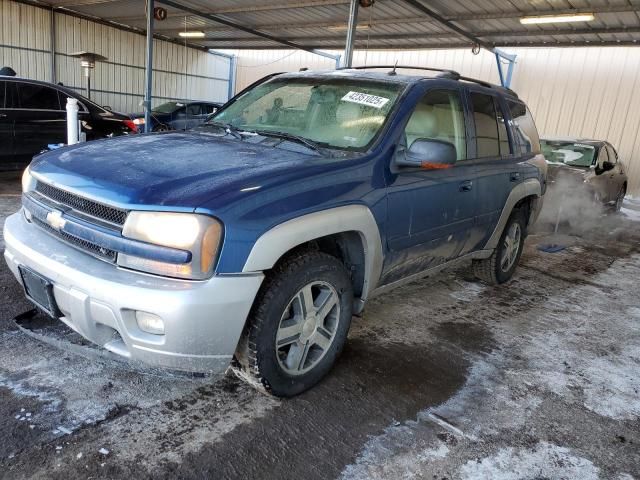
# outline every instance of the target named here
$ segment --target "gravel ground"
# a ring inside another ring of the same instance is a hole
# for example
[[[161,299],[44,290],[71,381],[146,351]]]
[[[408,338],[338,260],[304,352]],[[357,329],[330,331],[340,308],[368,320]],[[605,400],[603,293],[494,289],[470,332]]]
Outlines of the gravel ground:
[[[552,238],[542,226],[529,237],[520,267],[510,284],[492,288],[474,280],[467,266],[410,285],[370,302],[363,318],[355,319],[345,353],[329,377],[311,391],[286,402],[267,397],[232,377],[194,378],[149,370],[119,362],[60,333],[64,349],[36,339],[16,326],[13,317],[31,309],[4,264],[0,264],[0,445],[0,478],[145,478],[468,479],[640,479],[640,309],[636,280],[640,274],[640,207],[629,201],[623,214],[601,217],[596,231],[561,225],[563,235]],[[0,219],[19,207],[19,178],[4,178],[0,180]],[[539,252],[536,245],[560,241],[568,248],[553,254]],[[41,329],[56,331],[58,325],[37,316],[30,321]]]

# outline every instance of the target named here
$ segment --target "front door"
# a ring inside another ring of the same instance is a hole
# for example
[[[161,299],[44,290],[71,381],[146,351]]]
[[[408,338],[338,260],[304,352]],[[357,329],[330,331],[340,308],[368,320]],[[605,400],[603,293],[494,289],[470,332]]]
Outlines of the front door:
[[[395,167],[392,160],[392,176],[387,190],[388,206],[387,241],[389,253],[385,260],[382,284],[387,284],[407,276],[438,265],[468,252],[468,239],[475,217],[476,191],[474,183],[475,167],[467,162],[467,141],[465,117],[461,94],[458,90],[438,90],[429,90],[418,104],[407,122],[397,155],[402,154],[402,149],[409,149],[417,139],[447,142],[454,146],[456,151],[456,163],[445,168],[434,169],[406,167]]]
[[[15,152],[16,158],[22,161],[29,162],[33,156],[46,148],[48,144],[66,143],[66,112],[61,104],[58,92],[55,88],[40,84],[25,82],[17,82],[19,107],[15,110]]]

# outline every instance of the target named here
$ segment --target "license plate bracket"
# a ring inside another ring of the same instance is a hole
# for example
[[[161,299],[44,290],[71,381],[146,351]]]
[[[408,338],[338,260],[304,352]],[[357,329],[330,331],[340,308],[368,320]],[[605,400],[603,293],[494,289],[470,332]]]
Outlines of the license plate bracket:
[[[53,285],[51,281],[30,269],[19,265],[19,269],[26,297],[39,308],[53,318],[60,318],[62,315],[58,307],[53,294]]]

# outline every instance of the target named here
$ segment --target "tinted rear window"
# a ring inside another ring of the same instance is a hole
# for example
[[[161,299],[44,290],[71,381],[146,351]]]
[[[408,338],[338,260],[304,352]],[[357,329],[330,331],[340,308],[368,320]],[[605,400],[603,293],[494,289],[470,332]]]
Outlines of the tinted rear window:
[[[5,108],[6,86],[6,82],[2,81],[0,81],[0,108]]]
[[[523,103],[509,100],[507,101],[512,119],[512,132],[513,136],[515,153],[525,154],[528,153],[540,153],[540,142],[537,130],[532,116],[529,110]]]

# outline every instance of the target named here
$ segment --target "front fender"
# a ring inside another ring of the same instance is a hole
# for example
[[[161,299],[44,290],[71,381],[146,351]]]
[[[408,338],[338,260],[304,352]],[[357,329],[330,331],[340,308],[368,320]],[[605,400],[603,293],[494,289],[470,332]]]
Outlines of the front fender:
[[[365,260],[365,269],[361,300],[365,300],[370,292],[374,290],[381,275],[383,261],[382,246],[379,229],[372,213],[369,208],[363,205],[348,205],[312,213],[281,223],[263,234],[255,243],[243,267],[243,273],[259,272],[272,268],[282,256],[292,249],[307,242],[333,234],[347,232],[357,232],[361,238]]]

